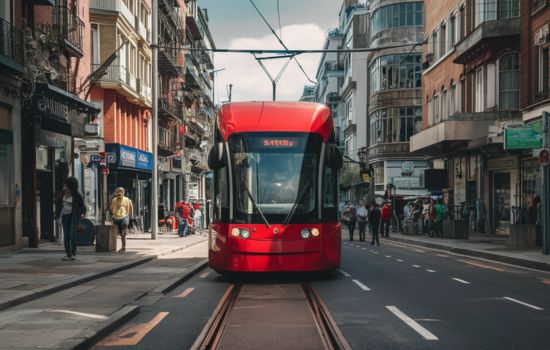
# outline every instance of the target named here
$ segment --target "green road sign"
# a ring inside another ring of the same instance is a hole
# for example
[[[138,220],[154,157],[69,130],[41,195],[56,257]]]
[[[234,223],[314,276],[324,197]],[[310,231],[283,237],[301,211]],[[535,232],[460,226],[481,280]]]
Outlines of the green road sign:
[[[504,149],[508,150],[535,149],[542,148],[542,138],[540,133],[534,130],[529,126],[523,126],[525,127],[513,128],[509,128],[505,129],[505,134]]]

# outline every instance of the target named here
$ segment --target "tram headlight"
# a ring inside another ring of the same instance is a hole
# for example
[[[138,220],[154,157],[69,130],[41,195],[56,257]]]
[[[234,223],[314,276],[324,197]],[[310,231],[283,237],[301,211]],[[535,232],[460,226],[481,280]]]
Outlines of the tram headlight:
[[[319,229],[315,228],[311,229],[311,235],[314,237],[318,237],[320,233]]]
[[[240,236],[244,239],[248,239],[250,236],[250,230],[247,228],[241,228],[240,231]]]
[[[234,237],[238,237],[240,235],[240,231],[239,228],[234,227],[233,229],[232,227],[231,234]]]
[[[306,239],[310,237],[311,233],[310,229],[307,229],[305,228],[301,230],[301,237],[304,239]]]

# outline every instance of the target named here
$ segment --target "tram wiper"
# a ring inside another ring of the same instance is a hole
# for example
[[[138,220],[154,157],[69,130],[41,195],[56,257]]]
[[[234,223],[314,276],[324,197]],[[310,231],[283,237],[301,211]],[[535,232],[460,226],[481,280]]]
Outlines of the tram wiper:
[[[291,210],[283,222],[283,226],[287,226],[290,222],[290,221],[296,210],[298,205],[302,199],[302,198],[311,184],[312,182],[312,178],[310,177],[302,188],[302,189],[296,199],[291,208]]]
[[[241,185],[244,189],[252,203],[254,207],[258,212],[262,218],[267,228],[271,227],[268,221],[259,207],[256,202],[245,181],[243,181],[242,180]]]

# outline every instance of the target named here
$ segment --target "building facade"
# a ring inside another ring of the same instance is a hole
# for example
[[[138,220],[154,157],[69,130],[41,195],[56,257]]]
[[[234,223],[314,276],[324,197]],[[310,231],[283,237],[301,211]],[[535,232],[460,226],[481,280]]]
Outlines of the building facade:
[[[421,47],[412,46],[423,41],[424,8],[423,1],[374,0],[370,4],[370,49],[407,44],[411,46],[388,48],[373,51],[368,58],[368,78],[369,84],[368,101],[369,142],[365,153],[369,165],[373,170],[374,194],[383,196],[388,187],[394,188],[394,194],[398,196],[420,195],[425,194],[423,179],[424,170],[428,168],[428,162],[420,155],[409,154],[409,142],[412,136],[421,130],[422,116],[422,56]],[[437,8],[443,8],[438,3]]]

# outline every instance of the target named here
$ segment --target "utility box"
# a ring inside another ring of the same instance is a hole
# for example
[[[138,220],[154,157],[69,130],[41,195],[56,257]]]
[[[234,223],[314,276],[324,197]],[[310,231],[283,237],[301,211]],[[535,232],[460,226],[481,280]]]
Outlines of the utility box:
[[[96,228],[96,252],[112,252],[117,251],[117,229],[115,225],[97,225]]]

